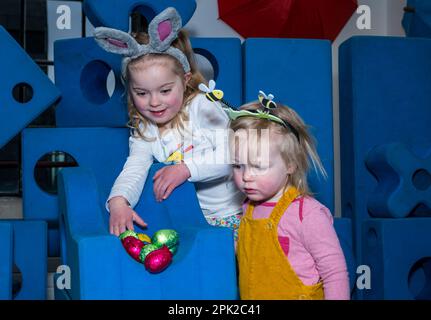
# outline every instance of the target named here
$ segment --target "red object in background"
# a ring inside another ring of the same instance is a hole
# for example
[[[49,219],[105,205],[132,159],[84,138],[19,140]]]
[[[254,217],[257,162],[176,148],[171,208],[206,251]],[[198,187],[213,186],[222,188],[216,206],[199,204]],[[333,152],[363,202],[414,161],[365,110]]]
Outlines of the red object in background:
[[[255,37],[288,38],[307,38],[335,40],[339,33],[347,22],[357,7],[357,0],[218,0],[219,18],[230,26],[244,38]]]

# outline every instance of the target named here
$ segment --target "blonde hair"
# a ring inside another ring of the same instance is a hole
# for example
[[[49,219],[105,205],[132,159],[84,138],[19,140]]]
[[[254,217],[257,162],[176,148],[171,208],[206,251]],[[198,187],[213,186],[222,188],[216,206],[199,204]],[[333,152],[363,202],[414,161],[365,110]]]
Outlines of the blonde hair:
[[[138,57],[128,63],[125,78],[122,79],[126,89],[129,120],[128,125],[131,128],[134,135],[142,138],[147,141],[155,140],[155,138],[146,137],[144,134],[148,125],[148,121],[138,110],[134,105],[129,93],[128,83],[130,78],[130,71],[138,68],[138,64],[148,61],[159,60],[171,61],[173,66],[173,72],[183,80],[185,75],[183,67],[179,61],[173,57],[167,54],[152,53]],[[206,83],[206,81],[198,69],[194,57],[192,48],[186,30],[180,30],[177,38],[172,42],[172,46],[182,51],[188,59],[190,66],[191,78],[187,83],[185,89],[182,107],[174,119],[172,119],[172,128],[177,129],[181,134],[184,130],[184,124],[188,119],[188,115],[184,108],[200,91],[198,87],[200,83]],[[147,44],[149,41],[148,33],[141,32],[133,35],[137,42],[141,44]]]
[[[275,115],[291,125],[298,132],[298,139],[290,129],[273,121],[250,116],[241,117],[231,121],[230,126],[233,132],[244,130],[254,129],[258,131],[267,130],[271,133],[277,133],[284,138],[277,141],[281,141],[280,148],[280,153],[287,167],[294,166],[294,172],[288,176],[286,188],[289,185],[295,186],[302,195],[312,195],[307,182],[307,173],[312,165],[316,173],[320,173],[325,179],[327,176],[326,172],[317,153],[314,138],[309,131],[308,127],[297,113],[292,109],[286,106],[277,103],[277,108],[271,109],[271,114]],[[251,102],[241,107],[240,110],[254,110],[261,109],[262,105],[258,102]],[[261,133],[257,133],[261,136]],[[252,146],[257,147],[257,145]]]

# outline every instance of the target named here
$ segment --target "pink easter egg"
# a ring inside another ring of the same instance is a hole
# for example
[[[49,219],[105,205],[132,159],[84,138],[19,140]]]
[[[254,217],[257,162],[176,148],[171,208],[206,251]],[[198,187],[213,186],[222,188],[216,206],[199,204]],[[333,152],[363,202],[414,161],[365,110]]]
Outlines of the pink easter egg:
[[[144,244],[143,242],[136,238],[129,236],[130,237],[126,237],[123,241],[123,245],[126,250],[129,254],[131,256],[136,260],[140,262],[139,255]]]
[[[171,263],[172,259],[172,253],[171,253],[166,245],[163,245],[162,248],[153,251],[148,254],[145,259],[144,264],[148,271],[154,273],[158,273],[162,271]]]

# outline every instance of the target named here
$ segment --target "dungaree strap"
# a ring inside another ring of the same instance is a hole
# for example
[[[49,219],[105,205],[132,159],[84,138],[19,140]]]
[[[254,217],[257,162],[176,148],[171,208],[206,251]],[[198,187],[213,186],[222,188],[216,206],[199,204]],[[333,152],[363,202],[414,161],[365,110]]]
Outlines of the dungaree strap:
[[[292,202],[294,200],[300,195],[298,191],[295,187],[290,187],[283,195],[279,200],[273,210],[269,218],[275,225],[278,225],[279,220],[280,220],[284,213]],[[244,217],[249,219],[253,219],[252,214],[254,209],[254,205],[250,202],[247,207]]]
[[[270,218],[275,225],[278,225],[279,221],[287,209],[294,200],[300,195],[297,189],[293,187],[290,187],[283,195],[277,203],[272,212],[270,216]]]

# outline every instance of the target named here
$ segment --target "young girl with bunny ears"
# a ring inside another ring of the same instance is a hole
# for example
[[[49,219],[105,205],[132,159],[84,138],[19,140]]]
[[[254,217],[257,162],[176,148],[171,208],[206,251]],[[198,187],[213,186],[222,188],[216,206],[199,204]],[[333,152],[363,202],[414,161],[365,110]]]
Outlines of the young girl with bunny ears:
[[[154,158],[160,162],[174,162],[159,170],[154,176],[154,193],[157,200],[162,201],[167,198],[175,188],[187,180],[195,183],[198,199],[204,215],[210,224],[227,226],[236,229],[239,225],[241,206],[244,198],[235,185],[231,176],[231,166],[227,163],[207,162],[221,149],[225,147],[223,139],[216,139],[216,130],[227,128],[229,120],[219,104],[214,105],[199,92],[198,85],[204,81],[193,60],[193,53],[187,34],[181,29],[181,19],[175,8],[167,8],[153,19],[149,25],[147,34],[140,34],[136,39],[123,31],[101,27],[95,29],[95,38],[98,44],[107,51],[123,55],[122,68],[122,75],[128,95],[128,108],[131,130],[129,141],[129,155],[122,171],[114,183],[107,202],[107,208],[110,212],[110,233],[118,235],[128,229],[133,231],[133,221],[142,226],[147,225],[133,209],[138,201]]]

